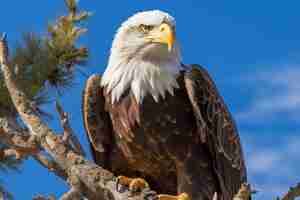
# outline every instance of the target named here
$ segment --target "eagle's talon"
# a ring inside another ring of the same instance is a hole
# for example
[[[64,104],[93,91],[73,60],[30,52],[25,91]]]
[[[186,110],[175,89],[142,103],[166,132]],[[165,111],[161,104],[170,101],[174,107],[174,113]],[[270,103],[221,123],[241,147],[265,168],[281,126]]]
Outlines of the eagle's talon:
[[[174,195],[162,194],[158,195],[158,200],[191,200],[188,194],[186,193],[182,193],[176,196]]]
[[[122,193],[126,191],[126,187],[125,189],[126,185],[124,184],[122,184],[124,180],[123,181],[124,177],[122,176],[118,176],[116,179],[116,190],[121,193]]]
[[[135,192],[141,191],[146,188],[149,188],[149,185],[144,179],[140,178],[133,178],[129,185],[129,190]]]
[[[131,192],[136,192],[144,190],[145,188],[149,188],[149,185],[144,179],[140,178],[131,178],[124,176],[118,176],[117,179],[116,185],[118,192],[119,190],[119,185],[125,186],[128,187]]]

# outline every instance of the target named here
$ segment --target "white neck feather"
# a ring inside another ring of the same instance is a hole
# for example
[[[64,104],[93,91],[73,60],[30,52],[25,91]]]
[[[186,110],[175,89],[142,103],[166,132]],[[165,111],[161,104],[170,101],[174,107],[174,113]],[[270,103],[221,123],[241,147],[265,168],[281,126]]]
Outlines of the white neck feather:
[[[165,46],[164,49],[157,48],[157,51],[145,57],[145,54],[141,53],[135,54],[122,49],[121,50],[113,45],[108,66],[102,78],[101,85],[106,88],[107,93],[110,93],[112,103],[118,102],[123,93],[127,90],[130,89],[138,103],[142,103],[144,97],[149,93],[157,103],[160,97],[165,98],[166,92],[169,92],[172,96],[174,93],[174,88],[179,88],[176,79],[181,69],[182,70],[180,53],[178,45],[175,45],[173,50],[170,54],[169,52],[163,56],[161,51],[165,51]]]

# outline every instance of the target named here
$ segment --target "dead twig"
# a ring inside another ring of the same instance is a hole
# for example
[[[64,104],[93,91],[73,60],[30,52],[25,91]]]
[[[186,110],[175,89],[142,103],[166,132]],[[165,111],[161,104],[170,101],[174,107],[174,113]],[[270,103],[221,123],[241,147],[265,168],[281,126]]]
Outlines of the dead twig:
[[[73,148],[74,146],[75,151],[81,155],[85,156],[85,153],[78,139],[74,133],[73,130],[70,125],[69,120],[68,114],[65,112],[64,111],[62,107],[59,103],[60,102],[56,101],[56,109],[59,114],[62,128],[64,129],[64,133],[62,139],[64,142],[72,144]]]
[[[3,155],[6,156],[15,156],[17,160],[25,158],[29,157],[28,156],[37,154],[41,150],[39,146],[35,141],[35,140],[34,136],[31,136],[23,132],[19,132],[12,127],[9,126],[9,124],[8,119],[1,118],[0,120],[2,125],[3,125],[5,120],[6,120],[6,126],[0,126],[0,134],[1,142],[10,147],[8,148],[3,150]]]
[[[35,200],[55,200],[57,199],[53,196],[48,197],[44,197],[40,195],[37,196],[32,199]]]
[[[56,163],[52,160],[47,158],[47,156],[43,155],[42,149],[37,141],[36,137],[34,135],[30,135],[27,130],[22,129],[15,124],[13,119],[2,117],[0,120],[0,138],[2,143],[6,144],[9,148],[1,150],[0,154],[2,158],[8,156],[14,156],[18,159],[24,159],[28,157],[28,156],[32,156],[35,160],[55,174],[65,180],[67,179],[66,172]]]
[[[300,183],[298,183],[295,187],[291,187],[289,190],[281,199],[279,198],[277,199],[284,200],[294,200],[298,197],[300,197]]]
[[[38,154],[34,155],[33,154],[33,158],[39,163],[46,168],[51,172],[52,172],[56,175],[64,180],[67,180],[67,173],[53,160],[52,160],[46,156],[41,153]]]

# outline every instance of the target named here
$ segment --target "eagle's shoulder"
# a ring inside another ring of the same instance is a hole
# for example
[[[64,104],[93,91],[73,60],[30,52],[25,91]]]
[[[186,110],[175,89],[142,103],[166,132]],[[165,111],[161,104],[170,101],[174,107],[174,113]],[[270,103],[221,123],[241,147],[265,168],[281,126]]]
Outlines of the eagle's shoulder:
[[[111,138],[112,130],[111,121],[109,115],[105,109],[105,99],[103,89],[100,84],[101,80],[101,76],[97,74],[93,74],[87,79],[82,95],[82,115],[85,129],[90,142],[93,156],[96,157],[102,153],[109,151],[108,147],[111,142]],[[102,163],[103,157],[101,154],[102,158],[95,158],[96,162]]]
[[[196,64],[192,64],[190,65],[185,66],[185,70],[186,68],[184,75],[186,80],[190,80],[194,82],[194,84],[200,84],[200,82],[204,82],[207,87],[212,87],[210,88],[217,92],[217,89],[211,77],[208,72],[203,66]]]

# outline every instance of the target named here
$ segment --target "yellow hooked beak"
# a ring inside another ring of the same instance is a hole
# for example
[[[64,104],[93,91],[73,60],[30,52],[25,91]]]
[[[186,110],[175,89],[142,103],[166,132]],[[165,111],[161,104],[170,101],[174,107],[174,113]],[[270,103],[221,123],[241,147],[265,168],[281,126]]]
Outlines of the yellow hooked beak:
[[[147,37],[146,39],[150,40],[149,41],[162,43],[163,44],[167,44],[168,48],[169,53],[170,52],[172,51],[175,40],[175,34],[173,29],[170,25],[166,23],[162,23],[159,27],[157,31],[152,35]]]

